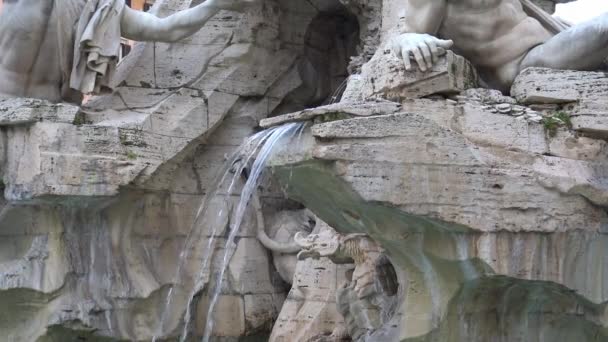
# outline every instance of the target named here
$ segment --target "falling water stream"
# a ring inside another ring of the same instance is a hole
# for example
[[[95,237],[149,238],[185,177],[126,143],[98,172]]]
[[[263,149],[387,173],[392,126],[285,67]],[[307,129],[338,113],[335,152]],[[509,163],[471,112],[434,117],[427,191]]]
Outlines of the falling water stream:
[[[222,218],[230,207],[230,203],[226,203],[217,213],[209,212],[212,201],[222,196],[228,201],[230,196],[241,178],[244,170],[248,168],[248,175],[247,180],[242,190],[235,213],[230,221],[229,232],[225,247],[220,257],[221,263],[215,278],[215,286],[206,288],[211,292],[203,340],[206,342],[210,339],[214,326],[213,312],[221,291],[225,271],[236,248],[235,238],[240,230],[249,203],[258,186],[267,163],[274,153],[290,139],[304,128],[304,123],[291,123],[262,131],[252,136],[245,141],[226,162],[219,177],[214,183],[214,188],[210,189],[200,205],[179,258],[179,262],[173,284],[179,284],[183,271],[191,250],[200,244],[205,230],[209,228],[209,236],[204,247],[202,260],[193,286],[189,294],[180,341],[186,341],[189,336],[191,322],[193,321],[192,312],[193,303],[198,295],[205,287],[211,277],[207,277],[211,272],[214,247],[218,235],[224,227],[222,225]],[[174,288],[171,288],[167,295],[161,317],[161,321],[154,337],[153,341],[162,336],[175,297]],[[213,215],[210,226],[205,228],[201,223],[206,215]],[[228,187],[221,187],[229,178],[232,173]],[[251,169],[247,167],[253,162]]]
[[[460,266],[462,270],[463,276],[465,281],[476,278],[480,276],[472,263],[472,257],[470,256],[468,242],[468,236],[464,234],[456,234],[454,238],[456,244],[457,258],[461,261]]]
[[[221,290],[221,285],[223,280],[223,276],[236,247],[234,239],[239,231],[244,218],[246,209],[255,190],[257,189],[260,177],[272,153],[276,151],[275,147],[280,140],[285,137],[292,138],[294,133],[304,124],[298,123],[291,123],[279,127],[272,131],[269,138],[262,147],[254,162],[245,185],[242,191],[236,212],[234,225],[229,228],[231,228],[222,259],[219,274],[216,278],[216,285],[213,291],[208,309],[206,326],[204,333],[203,341],[208,342],[210,338],[214,322],[212,314]]]

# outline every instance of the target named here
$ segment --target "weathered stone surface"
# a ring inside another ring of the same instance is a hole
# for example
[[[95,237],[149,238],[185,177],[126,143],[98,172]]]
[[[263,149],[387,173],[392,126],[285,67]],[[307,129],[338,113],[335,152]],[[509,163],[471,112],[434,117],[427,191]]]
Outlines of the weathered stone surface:
[[[12,200],[33,200],[20,204],[3,205],[0,209],[0,301],[8,312],[22,312],[12,318],[0,317],[0,330],[11,340],[33,341],[39,339],[66,341],[81,337],[117,340],[151,340],[156,333],[163,338],[174,338],[179,334],[190,288],[200,272],[209,239],[207,226],[194,236],[203,235],[186,253],[172,307],[166,308],[167,294],[180,263],[180,255],[203,196],[214,187],[213,180],[227,157],[285,97],[303,82],[293,61],[302,53],[302,40],[282,49],[269,28],[288,27],[274,5],[251,11],[245,17],[229,13],[221,13],[191,39],[179,43],[139,45],[121,64],[123,82],[115,95],[92,98],[80,114],[79,108],[63,105],[49,106],[41,102],[24,99],[11,103],[12,117],[1,115],[0,165],[6,197]],[[235,338],[255,334],[268,335],[288,290],[273,270],[269,255],[255,239],[255,221],[247,220],[238,235],[239,245],[226,273],[216,311],[218,318],[213,335]],[[198,296],[193,305],[199,308],[192,327],[197,336],[201,334],[207,304]],[[204,281],[214,281],[220,256],[212,262],[213,268],[200,275]],[[191,3],[175,0],[164,4],[175,9],[187,8]],[[305,33],[311,20],[318,12],[313,8],[299,29]],[[267,63],[275,54],[286,57],[279,63]],[[221,253],[222,238],[213,245]],[[167,317],[163,325],[159,320],[164,310]]]
[[[242,141],[257,129],[259,121],[267,116],[297,111],[325,101],[346,77],[350,54],[356,49],[357,34],[375,30],[371,27],[339,35],[337,31],[319,35],[326,27],[318,23],[357,23],[338,1],[317,1],[318,8],[302,1],[281,0],[277,2],[266,1],[243,15],[222,11],[193,37],[173,44],[136,44],[129,56],[120,63],[116,94],[91,98],[82,109],[68,106],[44,107],[33,101],[31,111],[20,104],[12,104],[11,118],[1,115],[0,164],[3,180],[0,186],[13,204],[0,201],[0,302],[14,317],[0,317],[0,330],[11,340],[71,341],[78,338],[120,340],[176,339],[180,333],[188,300],[193,296],[190,334],[197,340],[204,333],[209,291],[213,289],[225,249],[227,225],[234,222],[234,210],[218,216],[221,205],[213,205],[208,216],[195,222],[201,199],[214,189],[217,172]],[[249,210],[236,239],[237,245],[222,283],[212,339],[241,339],[247,336],[268,336],[289,289],[272,266],[271,255],[256,241],[257,225]],[[286,204],[278,188],[264,185],[259,192],[268,215],[283,208],[295,209],[293,203]],[[163,16],[191,6],[191,1],[174,0],[157,3]],[[354,114],[369,115],[385,111],[386,107],[354,109]],[[240,193],[240,183],[227,201],[234,205]],[[216,256],[201,270],[210,247]],[[167,308],[167,295],[173,285],[171,305]],[[318,12],[321,7],[339,13]],[[362,19],[369,14],[357,13]],[[184,244],[189,235],[191,244]]]
[[[128,58],[121,63],[119,73],[120,83],[115,94],[92,98],[79,113],[77,108],[64,105],[46,105],[36,100],[7,100],[2,103],[0,125],[29,124],[27,129],[3,130],[8,154],[3,165],[6,197],[12,200],[26,200],[54,196],[77,196],[106,197],[116,195],[121,187],[135,184],[140,187],[159,188],[162,180],[179,167],[179,163],[215,130],[229,114],[251,117],[254,121],[246,125],[248,134],[256,121],[269,115],[293,91],[302,86],[303,81],[296,60],[305,53],[306,35],[299,36],[286,47],[275,44],[281,27],[292,26],[279,24],[288,18],[276,16],[276,4],[252,9],[242,16],[224,11],[210,21],[201,31],[190,38],[174,44],[139,44]],[[309,14],[297,13],[303,20],[300,30],[307,31],[318,10],[311,6]],[[186,3],[178,1],[159,10],[166,14],[187,7]],[[54,135],[59,123],[76,124],[80,126],[61,125],[62,134]],[[283,110],[289,110],[289,105],[282,105]]]
[[[554,187],[537,181],[546,178],[567,185],[566,179],[580,185],[578,180],[587,179],[586,184],[600,193],[607,193],[602,180],[607,175],[597,172],[596,166],[607,163],[604,159],[588,163],[578,163],[581,169],[573,170],[568,161],[544,156],[546,146],[542,125],[528,128],[526,123],[519,123],[516,118],[472,110],[465,107],[463,112],[452,119],[452,127],[443,127],[419,114],[401,114],[344,120],[313,126],[312,134],[328,142],[318,144],[312,155],[317,158],[340,161],[343,177],[352,181],[355,189],[365,198],[372,201],[388,202],[419,214],[439,213],[442,219],[465,224],[483,231],[506,230],[542,231],[567,229],[568,224],[598,231],[602,225],[604,214],[586,205],[585,200],[566,191],[562,200],[555,200]],[[527,209],[520,222],[502,220],[502,206],[514,208],[543,208],[534,214]],[[535,199],[521,198],[509,190],[522,187],[535,188]],[[474,184],[484,184],[495,189],[476,189]],[[453,207],[455,198],[468,209]],[[406,173],[401,172],[398,165],[408,165]],[[427,196],[422,200],[414,200],[411,196]],[[547,218],[541,212],[554,212]],[[483,217],[475,216],[476,212],[484,212]],[[560,218],[565,212],[570,213],[568,217]],[[598,200],[597,204],[604,205],[604,200]],[[391,189],[399,189],[398,196]],[[436,192],[426,187],[432,185]],[[497,125],[493,132],[491,124]],[[522,158],[528,162],[520,164]],[[594,201],[597,196],[587,198]],[[559,217],[550,218],[559,213]]]
[[[367,339],[386,324],[394,312],[397,301],[398,286],[396,274],[393,267],[388,260],[383,249],[368,236],[363,234],[342,235],[331,229],[322,229],[317,233],[310,234],[305,238],[296,235],[296,242],[304,248],[298,255],[298,259],[328,257],[336,264],[347,265],[353,264],[352,274],[344,285],[336,291],[337,305],[339,312],[345,320],[349,337],[356,341]],[[340,337],[335,334],[331,335],[336,339]]]
[[[277,317],[284,299],[282,295],[266,294],[258,294],[254,295],[245,295],[244,299],[245,311],[245,322],[249,331],[269,330],[272,324]]]
[[[272,292],[271,281],[268,264],[270,263],[268,254],[262,245],[258,242],[256,238],[245,238],[239,240],[238,245],[228,268],[230,275],[239,286],[235,289],[238,293],[245,294],[256,294],[263,293],[267,294]]]
[[[422,72],[415,68],[411,71],[406,71],[403,61],[398,58],[389,50],[379,49],[374,56],[362,69],[360,82],[361,86],[360,92],[363,99],[382,98],[393,100],[399,100],[417,98],[435,94],[454,94],[469,88],[477,87],[477,78],[475,69],[463,58],[449,51],[433,67],[430,71]]]
[[[31,124],[42,120],[51,122],[68,123],[74,123],[75,120],[80,110],[78,107],[67,104],[54,104],[44,100],[23,98],[4,98],[0,97],[0,126],[9,126],[27,124]]]
[[[334,120],[339,118],[335,115],[342,115],[342,118],[346,117],[371,116],[381,114],[387,114],[397,112],[401,107],[398,103],[383,101],[376,102],[342,103],[342,102],[330,105],[318,107],[270,118],[264,119],[260,121],[260,127],[266,128],[283,124],[283,123],[292,122],[307,121],[321,116],[320,120]]]
[[[220,337],[238,337],[244,335],[246,331],[245,308],[245,304],[242,296],[221,295],[217,301],[215,312],[213,316],[214,324],[214,335]],[[203,335],[208,318],[206,315],[208,304],[208,300],[201,300],[199,303],[199,311],[204,313],[198,322],[197,331],[199,335]]]
[[[608,114],[606,110],[608,103],[606,99],[608,92],[608,79],[603,72],[585,72],[539,68],[528,68],[518,76],[511,90],[512,95],[521,103],[528,104],[559,104],[555,111],[561,111],[570,116],[573,128],[579,131],[604,137],[608,135]]]
[[[121,68],[128,69],[116,95],[92,99],[82,113],[72,106],[44,107],[14,105],[13,116],[1,122],[0,164],[6,196],[13,200],[34,199],[25,203],[0,203],[0,303],[8,314],[0,317],[0,331],[12,341],[95,339],[126,340],[177,339],[190,297],[192,339],[199,339],[204,332],[209,294],[213,289],[226,246],[228,228],[235,220],[234,206],[240,194],[240,185],[229,194],[222,190],[206,216],[196,220],[202,198],[214,189],[215,175],[240,142],[259,128],[295,121],[313,121],[272,165],[312,161],[330,172],[317,174],[312,167],[288,176],[296,183],[282,189],[272,182],[259,187],[264,217],[278,216],[282,210],[301,210],[301,205],[284,199],[285,193],[306,203],[346,233],[367,232],[386,249],[399,275],[401,307],[368,341],[396,341],[438,331],[460,313],[467,320],[451,326],[484,331],[469,341],[491,340],[504,329],[483,319],[489,316],[515,330],[539,294],[557,304],[545,310],[553,315],[576,313],[566,322],[584,319],[601,327],[604,305],[590,308],[587,299],[599,303],[608,300],[606,232],[608,198],[606,141],[598,138],[602,116],[587,115],[605,110],[601,83],[576,83],[588,74],[568,76],[571,88],[590,96],[586,102],[523,105],[495,91],[471,89],[456,76],[468,69],[457,56],[448,55],[459,69],[455,75],[445,63],[429,74],[405,74],[399,60],[370,69],[386,56],[381,53],[368,70],[388,85],[372,95],[401,101],[361,102],[368,83],[352,77],[343,103],[302,110],[325,101],[329,91],[344,79],[343,70],[348,58],[322,55],[332,35],[308,29],[336,9],[345,16],[337,1],[277,1],[256,9],[244,17],[222,12],[198,35],[179,43],[139,45]],[[386,279],[371,265],[359,273],[323,258],[304,260],[292,271],[258,243],[256,213],[249,210],[235,240],[235,251],[227,266],[215,311],[214,340],[267,339],[274,323],[271,340],[288,342],[309,338],[338,341],[351,337],[346,327],[381,321],[358,291],[372,280]],[[361,56],[349,65],[356,70],[391,22],[375,15],[399,18],[400,1],[343,0],[359,19],[361,36],[377,38],[362,43]],[[477,290],[474,279],[493,280],[494,274],[508,276],[512,287],[490,284],[474,296],[485,300],[453,302],[464,283]],[[562,126],[550,137],[542,124],[531,119],[567,110],[580,134]],[[538,292],[525,292],[530,280],[549,281],[569,287],[540,287]],[[340,315],[336,295],[347,284],[357,284],[342,298],[348,322]],[[168,1],[164,14],[189,6],[189,1]],[[295,282],[285,302],[287,287],[274,268],[285,266],[280,275]],[[172,305],[166,310],[168,291],[175,283]],[[437,92],[442,96],[409,99]],[[573,300],[573,289],[586,298]],[[292,112],[260,122],[265,116]],[[204,261],[211,250],[216,257]],[[276,228],[267,220],[268,232]],[[353,40],[338,40],[348,46]]]
[[[585,99],[591,99],[598,98],[606,94],[606,77],[604,73],[596,72],[585,72],[565,70],[558,70],[543,68],[528,68],[518,76],[511,89],[511,95],[516,98],[518,102],[524,104],[547,103],[557,103],[555,104],[574,102]]]
[[[297,263],[293,286],[283,306],[272,331],[269,341],[280,342],[286,342],[295,340],[309,340],[316,337],[326,336],[335,341],[341,341],[340,331],[346,331],[344,321],[338,311],[336,304],[336,290],[346,282],[346,274],[348,267],[334,264],[327,258],[307,259]]]
[[[299,156],[296,160],[279,157],[275,165],[291,196],[302,201],[321,218],[333,222],[343,231],[371,234],[382,246],[390,246],[388,252],[400,270],[400,281],[408,281],[403,306],[386,327],[372,336],[372,340],[399,340],[443,330],[442,325],[455,319],[448,314],[454,307],[460,285],[487,272],[522,279],[549,281],[565,285],[597,303],[606,301],[608,293],[607,281],[599,275],[582,276],[583,269],[604,268],[600,263],[606,256],[597,246],[603,238],[608,217],[603,209],[608,205],[606,141],[589,136],[581,136],[564,125],[551,135],[541,121],[554,114],[554,110],[518,105],[514,99],[494,91],[470,89],[451,99],[412,99],[403,101],[401,111],[391,114],[345,118],[337,114],[338,120],[329,122],[316,121],[309,133],[316,139],[301,146],[305,151],[288,154]],[[396,212],[390,213],[394,208],[423,217],[423,222]],[[479,335],[497,333],[470,322]],[[459,235],[460,225],[472,228],[475,233]],[[525,281],[517,286],[533,288],[537,283]],[[297,166],[282,168],[279,163],[287,160]],[[429,217],[443,220],[434,229]],[[595,309],[580,309],[592,316]],[[551,314],[567,315],[565,309]],[[408,253],[404,249],[420,251]]]

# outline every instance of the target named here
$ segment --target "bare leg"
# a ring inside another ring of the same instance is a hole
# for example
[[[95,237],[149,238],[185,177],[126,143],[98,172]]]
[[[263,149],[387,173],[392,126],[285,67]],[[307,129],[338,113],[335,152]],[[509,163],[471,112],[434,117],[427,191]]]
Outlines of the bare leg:
[[[580,24],[560,33],[541,45],[537,46],[530,51],[523,60],[521,64],[522,70],[528,67],[544,67],[558,69],[585,70],[593,70],[599,68],[608,55],[608,13],[587,22]]]

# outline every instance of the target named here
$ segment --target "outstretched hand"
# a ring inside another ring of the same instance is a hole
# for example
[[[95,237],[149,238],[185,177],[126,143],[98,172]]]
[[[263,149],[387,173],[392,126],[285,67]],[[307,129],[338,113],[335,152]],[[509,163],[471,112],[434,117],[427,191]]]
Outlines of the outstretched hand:
[[[263,0],[207,0],[208,3],[222,10],[227,10],[241,12],[248,8],[260,3]]]
[[[406,33],[393,38],[391,42],[391,49],[397,56],[403,59],[406,70],[412,70],[412,65],[410,59],[412,56],[418,65],[419,69],[424,72],[432,68],[440,56],[444,55],[446,50],[452,47],[454,41],[440,39],[428,34]]]

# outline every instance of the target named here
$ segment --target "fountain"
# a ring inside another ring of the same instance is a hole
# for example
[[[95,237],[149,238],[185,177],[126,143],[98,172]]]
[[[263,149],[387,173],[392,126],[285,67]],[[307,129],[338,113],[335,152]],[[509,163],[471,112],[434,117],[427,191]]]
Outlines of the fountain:
[[[94,96],[81,106],[11,96],[0,98],[0,189],[0,303],[0,330],[9,341],[258,341],[281,342],[360,341],[458,342],[463,341],[601,341],[608,340],[607,217],[608,83],[593,37],[603,37],[606,15],[576,29],[572,39],[567,26],[548,15],[557,1],[501,0],[487,6],[507,6],[519,14],[491,22],[525,18],[531,38],[495,45],[480,55],[482,43],[468,44],[462,32],[476,32],[486,22],[464,21],[453,14],[480,9],[465,1],[456,12],[451,1],[432,9],[436,14],[416,23],[422,2],[403,13],[403,2],[356,0],[264,0],[243,13],[221,12],[190,38],[176,42],[139,44],[117,67],[113,94]],[[159,16],[194,7],[195,1],[165,0],[156,4]],[[523,59],[517,68],[504,68],[518,48]],[[438,28],[437,32],[421,32],[421,21]]]

